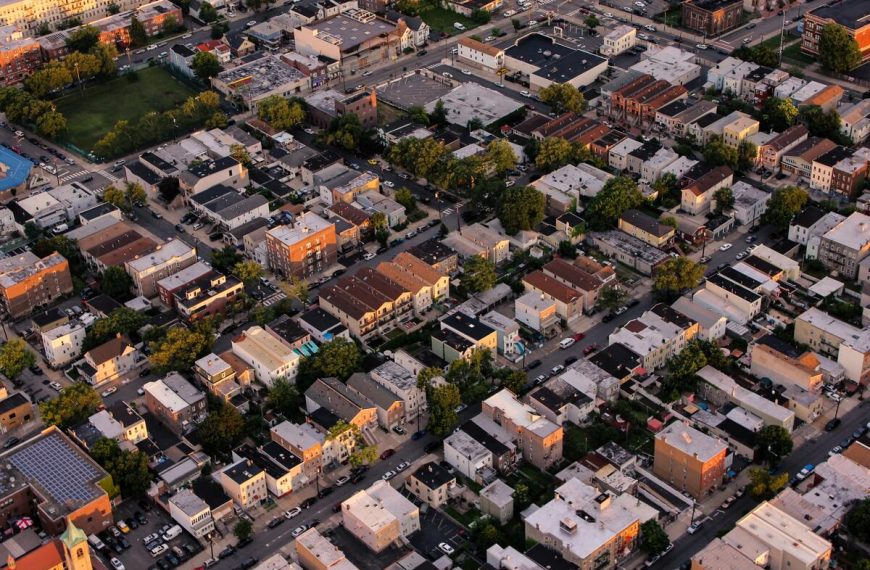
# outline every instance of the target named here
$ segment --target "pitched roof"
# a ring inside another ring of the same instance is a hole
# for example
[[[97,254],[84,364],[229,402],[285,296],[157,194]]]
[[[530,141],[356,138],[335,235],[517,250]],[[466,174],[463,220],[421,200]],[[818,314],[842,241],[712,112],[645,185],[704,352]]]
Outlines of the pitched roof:
[[[97,366],[121,355],[125,352],[127,348],[132,346],[129,340],[123,336],[119,335],[92,349],[88,353],[95,366]]]
[[[496,56],[503,51],[494,46],[483,43],[467,37],[460,38],[458,43],[476,51],[492,56]]]
[[[566,303],[571,303],[580,298],[580,293],[556,280],[556,279],[547,275],[543,271],[539,270],[524,276],[523,282],[536,289],[541,291],[557,300]]]

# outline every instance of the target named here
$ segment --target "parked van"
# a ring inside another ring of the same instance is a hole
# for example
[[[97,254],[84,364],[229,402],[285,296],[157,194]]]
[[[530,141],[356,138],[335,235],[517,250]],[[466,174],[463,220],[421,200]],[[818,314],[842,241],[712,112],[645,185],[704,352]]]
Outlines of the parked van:
[[[465,31],[466,29],[464,25],[461,23],[458,22],[454,23],[454,28],[460,31]]]
[[[60,234],[68,230],[69,226],[65,223],[61,223],[53,228],[52,231],[55,235]]]
[[[576,342],[574,338],[570,337],[569,337],[560,341],[559,345],[560,349],[566,349],[573,345]]]
[[[193,226],[193,230],[196,231],[204,227],[204,224],[202,222],[198,222]]]
[[[165,532],[161,537],[165,541],[169,541],[180,535],[182,532],[182,528],[178,525],[174,525]]]

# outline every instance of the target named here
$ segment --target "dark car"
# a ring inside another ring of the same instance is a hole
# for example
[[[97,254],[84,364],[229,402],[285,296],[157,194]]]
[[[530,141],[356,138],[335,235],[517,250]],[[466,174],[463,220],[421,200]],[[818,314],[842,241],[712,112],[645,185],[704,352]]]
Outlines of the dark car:
[[[138,505],[146,512],[150,512],[152,507],[150,503],[147,500],[143,499],[138,502]]]
[[[830,432],[834,431],[842,422],[841,418],[836,418],[827,422],[824,427],[825,431]]]
[[[425,50],[421,50],[416,53],[417,57],[421,57],[427,54],[427,51]]]
[[[280,525],[287,520],[287,519],[282,516],[278,516],[280,517],[273,518],[267,525],[268,529],[273,529]]]
[[[130,541],[127,541],[125,537],[121,536],[122,537],[118,537],[118,542],[123,549],[126,550],[130,548],[131,546],[129,542]]]
[[[138,510],[134,512],[134,517],[140,525],[143,525],[147,523],[147,518],[142,512]]]
[[[395,454],[395,450],[393,449],[386,449],[380,456],[380,460],[385,460]]]
[[[640,300],[635,298],[635,299],[630,300],[627,304],[627,308],[628,306],[629,308],[637,306],[640,302]]]
[[[319,490],[318,496],[319,498],[323,498],[329,495],[334,491],[333,487],[325,487]]]
[[[240,539],[236,545],[236,549],[241,549],[249,545],[253,542],[253,538],[249,537],[247,537],[243,539]]]
[[[421,430],[412,434],[412,440],[416,441],[420,439],[425,436],[426,432],[425,430]]]
[[[360,482],[365,479],[365,475],[364,473],[360,473],[358,474],[353,476],[350,480],[351,484],[356,484]]]
[[[243,561],[239,567],[242,570],[246,570],[253,567],[258,563],[259,559],[255,557],[251,557]]]
[[[611,312],[609,313],[608,313],[602,317],[602,322],[606,323],[611,321],[616,318],[616,314],[612,312]]]
[[[4,450],[12,447],[20,442],[20,438],[13,436],[8,439],[4,442],[3,446]]]
[[[341,508],[342,502],[340,501],[334,504],[332,508],[332,512],[337,513],[341,510]]]
[[[175,227],[176,231],[183,234],[187,232],[186,231],[184,227],[180,224],[176,224]]]
[[[29,366],[29,370],[35,375],[40,376],[44,373],[42,369],[37,365]]]
[[[569,357],[564,360],[564,365],[567,366],[577,361],[578,359],[577,357],[571,356],[573,357]]]
[[[181,560],[174,554],[170,553],[165,556],[166,560],[170,563],[172,567],[177,567],[181,564]]]
[[[317,499],[315,497],[311,497],[307,499],[306,499],[300,503],[300,507],[304,509],[306,509],[310,507],[316,503]]]
[[[164,559],[158,559],[157,564],[161,570],[169,570],[172,568],[171,564]]]
[[[151,372],[150,373],[150,369],[146,369],[142,371],[141,371],[139,375],[140,378],[144,378],[148,376]]]
[[[542,364],[541,360],[535,360],[531,362],[526,366],[526,370],[531,370],[535,368],[536,368]]]

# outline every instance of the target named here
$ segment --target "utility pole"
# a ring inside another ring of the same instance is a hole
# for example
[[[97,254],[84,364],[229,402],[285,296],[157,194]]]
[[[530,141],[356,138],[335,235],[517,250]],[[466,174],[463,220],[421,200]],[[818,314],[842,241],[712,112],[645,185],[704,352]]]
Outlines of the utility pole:
[[[782,9],[781,27],[780,36],[779,57],[778,66],[781,67],[782,63],[783,47],[784,33],[785,19],[786,9]]]

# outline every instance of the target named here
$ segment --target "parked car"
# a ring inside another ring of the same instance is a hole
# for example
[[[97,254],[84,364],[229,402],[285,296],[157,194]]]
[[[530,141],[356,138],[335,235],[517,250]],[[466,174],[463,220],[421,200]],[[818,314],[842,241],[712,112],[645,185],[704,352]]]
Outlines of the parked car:
[[[336,487],[339,487],[344,485],[350,481],[350,477],[346,475],[339,477],[334,483]]]
[[[701,527],[703,523],[699,521],[696,521],[689,526],[687,530],[687,533],[691,535],[695,534]]]
[[[796,478],[798,481],[802,481],[811,475],[816,467],[812,464],[807,464],[796,474]]]
[[[466,409],[467,409],[467,405],[462,403],[454,408],[454,412],[458,414],[462,412]]]
[[[834,431],[842,422],[841,418],[836,418],[827,422],[824,427],[825,431],[830,432]]]
[[[541,360],[536,359],[532,361],[526,366],[526,370],[531,370],[535,368],[536,368],[542,364]]]
[[[595,342],[584,349],[583,354],[584,352],[584,356],[587,356],[593,352],[597,350],[598,346]]]
[[[287,519],[286,519],[282,517],[275,517],[266,524],[269,529],[273,529],[280,525],[284,523]]]
[[[298,506],[297,506],[283,513],[284,517],[289,520],[297,516],[302,512],[302,508]]]
[[[406,434],[406,430],[401,426],[395,426],[391,429],[397,434],[400,435],[404,435]]]
[[[450,555],[454,554],[455,551],[453,547],[452,547],[446,543],[442,542],[443,543],[439,543],[438,548],[443,552],[449,556]]]
[[[385,482],[390,480],[396,476],[396,472],[392,471],[393,470],[389,470],[383,474],[382,478]]]
[[[395,454],[395,449],[387,449],[381,453],[380,458],[381,460],[385,460],[389,458],[393,455]]]
[[[308,525],[304,524],[294,529],[291,533],[291,535],[295,538],[299,536],[303,533],[309,528]]]

